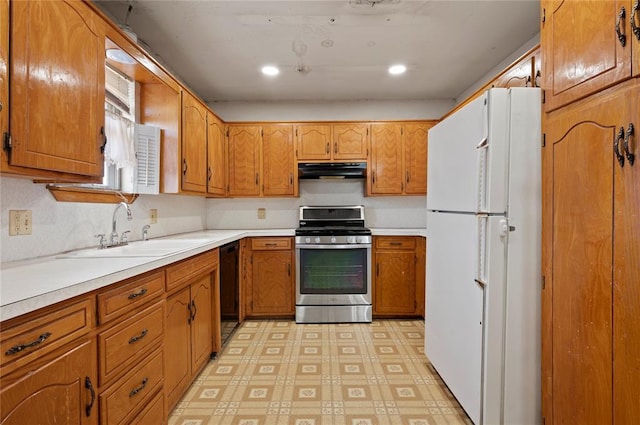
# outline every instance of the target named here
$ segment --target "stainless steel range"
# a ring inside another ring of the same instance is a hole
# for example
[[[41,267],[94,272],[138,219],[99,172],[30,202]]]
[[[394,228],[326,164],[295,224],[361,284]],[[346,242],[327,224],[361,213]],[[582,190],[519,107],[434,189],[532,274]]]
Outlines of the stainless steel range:
[[[370,267],[371,261],[371,231],[364,227],[364,206],[300,206],[299,227],[296,231],[296,323],[307,323],[372,322],[372,304]]]

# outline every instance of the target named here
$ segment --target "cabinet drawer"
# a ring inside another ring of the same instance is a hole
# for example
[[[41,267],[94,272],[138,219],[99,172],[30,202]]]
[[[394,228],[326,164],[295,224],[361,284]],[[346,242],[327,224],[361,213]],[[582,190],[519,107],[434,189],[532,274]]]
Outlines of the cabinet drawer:
[[[100,402],[100,423],[103,425],[118,425],[127,423],[131,418],[131,414],[141,406],[146,405],[162,385],[163,381],[163,359],[162,350],[157,350],[141,364],[134,367],[128,374],[105,391],[99,396]]]
[[[148,404],[141,413],[137,415],[134,419],[129,422],[129,425],[157,425],[164,424],[165,422],[163,403],[163,393],[161,390]]]
[[[98,316],[100,324],[104,323],[154,299],[161,296],[164,292],[165,278],[164,271],[161,270],[140,278],[136,278],[116,285],[116,287],[97,294]]]
[[[89,332],[93,326],[94,318],[94,304],[91,297],[63,307],[51,309],[43,309],[34,316],[30,315],[25,317],[26,322],[9,328],[3,326],[0,344],[2,374],[9,373],[13,368],[37,358]]]
[[[134,367],[140,357],[150,347],[160,342],[163,336],[164,322],[164,301],[161,301],[103,332],[99,334],[100,384],[104,385],[124,369],[129,370]]]
[[[375,237],[375,249],[394,249],[411,250],[415,249],[416,245],[415,238],[411,237]]]
[[[177,288],[184,284],[188,283],[193,278],[204,273],[210,272],[217,267],[219,260],[219,249],[215,249],[198,255],[166,267],[166,290],[169,291]]]
[[[251,238],[251,250],[283,250],[292,248],[292,238],[287,237],[273,238]]]

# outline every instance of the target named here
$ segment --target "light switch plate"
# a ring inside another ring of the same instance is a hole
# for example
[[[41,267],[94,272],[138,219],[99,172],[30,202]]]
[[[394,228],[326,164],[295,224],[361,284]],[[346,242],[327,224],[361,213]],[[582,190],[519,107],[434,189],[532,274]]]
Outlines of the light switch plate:
[[[9,235],[11,236],[24,235],[28,235],[32,234],[32,210],[9,210]]]

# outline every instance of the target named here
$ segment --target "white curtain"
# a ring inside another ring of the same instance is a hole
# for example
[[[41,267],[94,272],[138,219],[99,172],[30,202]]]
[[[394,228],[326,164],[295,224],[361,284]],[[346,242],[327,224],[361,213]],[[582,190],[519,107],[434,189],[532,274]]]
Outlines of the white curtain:
[[[136,163],[134,143],[134,126],[132,122],[120,116],[106,110],[105,117],[105,129],[107,140],[104,152],[106,161],[110,164],[114,164],[118,169],[126,167],[135,167]]]

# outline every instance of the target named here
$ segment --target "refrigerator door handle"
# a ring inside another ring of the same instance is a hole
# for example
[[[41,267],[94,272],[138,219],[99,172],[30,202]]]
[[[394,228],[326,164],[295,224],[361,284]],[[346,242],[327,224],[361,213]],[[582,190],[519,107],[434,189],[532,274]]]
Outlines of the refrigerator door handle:
[[[485,287],[486,289],[486,282],[482,281],[478,279],[473,280],[484,289]]]

